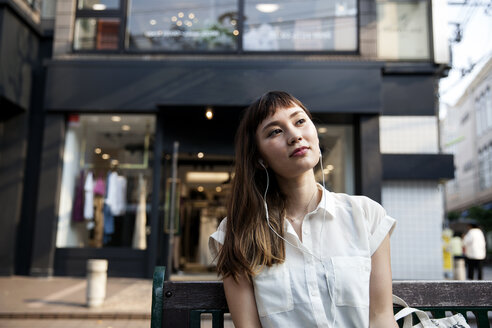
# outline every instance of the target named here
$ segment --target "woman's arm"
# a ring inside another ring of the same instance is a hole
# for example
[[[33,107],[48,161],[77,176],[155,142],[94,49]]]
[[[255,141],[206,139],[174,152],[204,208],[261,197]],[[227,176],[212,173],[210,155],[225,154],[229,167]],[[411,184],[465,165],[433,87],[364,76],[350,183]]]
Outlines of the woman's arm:
[[[233,278],[229,276],[223,280],[226,299],[234,324],[236,328],[261,328],[254,293],[252,282],[247,280],[244,276],[240,276],[238,282],[235,282]]]
[[[394,318],[393,312],[392,293],[392,280],[390,258],[390,242],[389,235],[387,235],[377,250],[372,256],[372,265],[370,279],[370,328],[399,328]]]

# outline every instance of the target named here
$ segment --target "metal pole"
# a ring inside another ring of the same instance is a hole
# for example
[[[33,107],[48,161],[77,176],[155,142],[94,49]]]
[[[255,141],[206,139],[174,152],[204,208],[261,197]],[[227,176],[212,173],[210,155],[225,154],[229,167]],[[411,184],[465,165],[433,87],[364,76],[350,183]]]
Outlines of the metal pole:
[[[171,275],[173,267],[172,264],[173,263],[172,259],[174,246],[174,221],[176,208],[175,207],[176,193],[177,171],[177,162],[178,158],[179,142],[175,141],[173,146],[172,165],[171,182],[170,202],[169,225],[169,237],[167,265],[167,270]]]

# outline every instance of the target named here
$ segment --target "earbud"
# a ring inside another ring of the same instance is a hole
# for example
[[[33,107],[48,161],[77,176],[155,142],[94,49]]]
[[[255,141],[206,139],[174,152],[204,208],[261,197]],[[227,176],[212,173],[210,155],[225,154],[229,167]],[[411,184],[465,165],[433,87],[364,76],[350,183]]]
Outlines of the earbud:
[[[261,159],[258,159],[258,163],[266,170],[266,167],[265,167],[263,159],[259,158]]]

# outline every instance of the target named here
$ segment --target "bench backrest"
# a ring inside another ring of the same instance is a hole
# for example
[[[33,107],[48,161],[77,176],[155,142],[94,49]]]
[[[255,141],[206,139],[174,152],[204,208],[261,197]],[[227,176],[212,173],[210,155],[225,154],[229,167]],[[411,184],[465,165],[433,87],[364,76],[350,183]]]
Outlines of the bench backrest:
[[[223,289],[223,282],[182,282],[164,281],[164,267],[157,267],[154,273],[151,328],[182,327],[200,327],[200,317],[202,313],[212,313],[212,327],[223,328],[223,313],[229,313]],[[431,312],[433,316],[437,318],[446,316],[445,310],[455,313],[462,313],[468,320],[476,323],[478,328],[490,328],[488,313],[492,311],[492,281],[393,281],[393,293],[406,301],[410,306]]]

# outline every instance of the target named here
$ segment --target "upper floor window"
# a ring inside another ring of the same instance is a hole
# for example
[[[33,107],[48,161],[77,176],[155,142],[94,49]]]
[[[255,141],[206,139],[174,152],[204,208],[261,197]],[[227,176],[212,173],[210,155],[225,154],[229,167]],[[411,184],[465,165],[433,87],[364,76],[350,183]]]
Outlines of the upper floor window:
[[[477,136],[480,136],[487,131],[492,128],[492,95],[488,86],[475,100],[476,122],[476,132]]]
[[[273,1],[265,2],[258,0],[213,0],[205,2],[197,0],[149,0],[145,1],[133,0],[78,0],[76,18],[74,42],[74,51],[93,51],[108,50],[122,52],[277,52],[316,52],[357,51],[357,23],[358,11],[357,0],[338,0],[334,1],[308,0]]]
[[[89,50],[108,51],[114,51],[121,48],[121,43],[123,12],[121,5],[120,0],[78,0],[77,6],[73,46],[74,50],[80,50],[85,51]]]
[[[377,6],[377,47],[378,57],[391,60],[425,60],[430,58],[430,54],[429,1],[423,0],[376,0]]]

